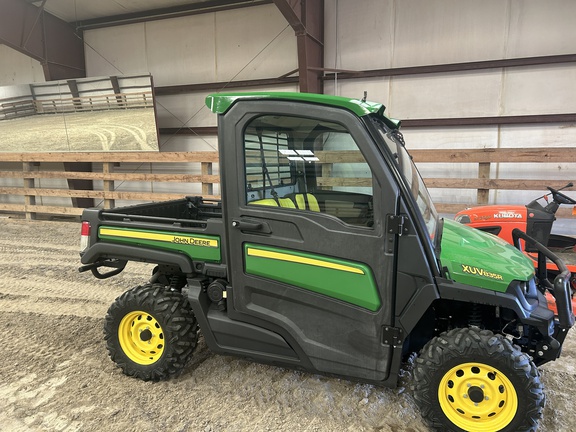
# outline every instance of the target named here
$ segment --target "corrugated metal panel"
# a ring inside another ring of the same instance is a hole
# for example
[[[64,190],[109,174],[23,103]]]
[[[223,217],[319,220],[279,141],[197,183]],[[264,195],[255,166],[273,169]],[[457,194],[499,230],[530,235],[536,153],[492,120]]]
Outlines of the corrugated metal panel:
[[[335,68],[355,70],[389,68],[392,67],[394,32],[394,0],[364,0],[360,1],[325,1],[325,67],[330,68]]]
[[[146,46],[145,23],[113,27],[100,30],[85,31],[84,38],[86,43],[85,52],[87,76],[133,75],[149,73],[148,62],[146,56]]]
[[[447,75],[441,74],[396,77],[392,78],[390,104],[395,116],[401,119],[422,118],[492,116],[500,114],[501,80],[503,72],[496,70],[485,71],[456,73]]]
[[[505,72],[502,101],[502,115],[541,114],[576,113],[576,64],[566,64],[513,69],[515,70]]]
[[[215,42],[215,24],[214,15],[212,13],[161,21],[146,22],[146,54],[150,72],[154,77],[155,86],[208,82],[216,81]]]
[[[31,58],[12,49],[5,45],[0,44],[0,86],[8,86],[18,84],[25,84],[35,82],[45,82],[44,73],[41,65],[38,61]]]
[[[394,55],[393,67],[461,62],[505,57],[505,48],[507,33],[509,2],[498,0],[484,0],[480,2],[472,0],[442,0],[438,1],[404,0],[395,2]]]
[[[575,54],[576,27],[573,22],[576,15],[576,2],[572,0],[556,0],[549,2],[512,0],[509,19],[510,25],[507,42],[507,58],[524,57],[557,54]],[[476,4],[482,8],[484,2]]]
[[[239,80],[277,77],[297,68],[297,56],[296,39],[293,31],[277,8],[272,4],[248,9],[234,10],[216,13],[216,81]]]

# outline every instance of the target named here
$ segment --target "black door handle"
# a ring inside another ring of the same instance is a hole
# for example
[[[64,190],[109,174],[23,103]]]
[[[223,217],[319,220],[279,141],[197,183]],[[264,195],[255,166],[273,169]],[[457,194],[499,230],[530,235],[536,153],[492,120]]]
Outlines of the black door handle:
[[[243,231],[258,231],[262,230],[263,226],[263,223],[259,222],[253,222],[238,220],[233,220],[232,222],[232,226]]]

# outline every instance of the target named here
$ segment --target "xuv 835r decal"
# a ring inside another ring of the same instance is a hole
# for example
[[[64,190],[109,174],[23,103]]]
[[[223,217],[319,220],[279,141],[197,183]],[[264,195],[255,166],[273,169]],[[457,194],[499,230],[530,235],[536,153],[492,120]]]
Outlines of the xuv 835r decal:
[[[503,280],[503,276],[502,275],[497,273],[491,272],[482,268],[477,267],[469,265],[462,264],[462,272],[465,273],[472,275],[476,275],[484,277],[502,281]]]
[[[132,244],[151,247],[159,249],[171,250],[181,252],[187,255],[194,260],[202,260],[216,262],[220,262],[221,258],[220,243],[219,237],[194,234],[177,233],[162,231],[154,231],[106,227],[104,226],[99,228],[99,238],[108,241],[113,241],[117,243]]]
[[[244,250],[246,270],[246,274],[259,276],[305,289],[334,298],[374,311],[380,308],[381,303],[376,284],[371,269],[365,264],[337,259],[324,256],[299,252],[287,249],[275,248],[252,244],[244,244]]]

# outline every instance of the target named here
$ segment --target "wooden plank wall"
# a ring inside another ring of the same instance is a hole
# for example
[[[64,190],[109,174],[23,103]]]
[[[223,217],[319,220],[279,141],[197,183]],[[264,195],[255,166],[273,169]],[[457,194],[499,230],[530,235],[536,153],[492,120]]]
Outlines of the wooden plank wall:
[[[118,191],[114,189],[114,182],[172,182],[201,184],[202,195],[208,198],[220,198],[213,194],[213,185],[219,183],[219,176],[213,174],[213,165],[218,163],[218,152],[105,152],[91,153],[87,152],[63,153],[0,153],[0,162],[10,162],[20,164],[22,170],[0,171],[0,178],[21,179],[22,186],[10,187],[0,186],[0,194],[24,197],[23,204],[0,203],[0,211],[22,213],[30,220],[37,214],[81,215],[82,209],[62,206],[37,205],[37,197],[82,197],[100,199],[104,208],[113,208],[115,200],[159,201],[182,198],[182,194],[172,193],[134,192]],[[410,150],[416,163],[471,163],[471,171],[478,172],[478,178],[425,178],[426,185],[430,188],[473,189],[477,191],[476,203],[446,204],[436,202],[439,212],[454,213],[468,206],[487,203],[489,190],[544,190],[546,185],[558,188],[571,181],[576,184],[576,175],[559,181],[551,181],[539,179],[490,179],[490,166],[495,163],[576,163],[576,152],[567,148],[545,148],[509,149],[486,149]],[[182,174],[122,173],[113,171],[119,162],[201,164],[200,175]],[[102,190],[79,190],[44,188],[37,187],[36,179],[89,179],[102,181]],[[102,170],[97,172],[77,172],[33,169],[41,163],[86,162],[101,163]],[[326,152],[318,154],[320,161],[326,164],[350,160],[351,155],[347,152]],[[559,216],[571,216],[571,211],[562,208]]]

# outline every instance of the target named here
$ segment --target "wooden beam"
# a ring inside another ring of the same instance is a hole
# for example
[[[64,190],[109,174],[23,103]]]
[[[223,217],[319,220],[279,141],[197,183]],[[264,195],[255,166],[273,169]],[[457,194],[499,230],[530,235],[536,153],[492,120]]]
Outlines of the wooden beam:
[[[143,192],[102,191],[84,190],[56,189],[32,188],[0,187],[0,194],[12,195],[35,196],[66,197],[70,198],[75,197],[87,197],[105,200],[106,199],[112,199],[145,201],[164,201],[184,198],[188,194],[182,193],[165,193]],[[208,195],[204,198],[213,199],[218,198],[212,195]],[[29,206],[35,204],[26,204]]]
[[[16,153],[0,152],[0,162],[102,162],[131,162],[136,163],[147,162],[218,162],[218,153],[214,151],[200,151],[198,152],[55,152],[33,153]]]
[[[492,163],[539,163],[543,162],[558,163],[565,163],[576,162],[576,152],[571,148],[544,148],[500,148],[444,150],[440,149],[408,149],[416,163],[432,162],[477,163],[489,162]]]
[[[416,163],[430,162],[476,163],[487,162],[496,163],[512,162],[534,162],[567,163],[576,162],[576,153],[571,148],[549,147],[541,148],[506,148],[466,149],[409,149]],[[200,152],[68,152],[22,153],[0,152],[0,162],[113,162],[117,161],[138,163],[143,162],[218,162],[218,153],[212,151]],[[357,161],[358,157],[349,151],[332,151],[330,152],[317,152],[318,157],[325,163]]]
[[[203,197],[210,199],[219,199],[213,193],[213,184],[219,183],[219,176],[212,174],[213,164],[218,162],[218,154],[214,152],[163,153],[153,152],[107,152],[88,153],[79,152],[75,153],[0,153],[0,162],[10,162],[22,165],[22,171],[0,171],[0,178],[16,178],[23,179],[22,187],[0,187],[0,194],[23,197],[24,205],[8,204],[0,206],[0,211],[22,211],[32,218],[35,213],[49,213],[58,207],[36,205],[37,197],[45,196],[78,199],[97,199],[99,205],[105,202],[111,207],[113,200],[159,201],[182,198],[186,194],[180,193],[125,192],[115,191],[112,182],[125,181],[189,182],[201,185]],[[431,149],[411,151],[417,163],[461,163],[478,164],[480,178],[426,178],[425,183],[429,188],[472,189],[483,191],[494,190],[527,190],[542,191],[546,185],[559,189],[570,181],[576,184],[576,179],[568,179],[548,181],[533,179],[491,179],[487,176],[491,163],[576,163],[576,153],[569,148],[547,148],[509,149],[494,148],[490,149]],[[116,161],[136,163],[136,170],[140,165],[152,162],[171,163],[191,163],[200,164],[201,174],[182,174],[118,173],[112,172],[112,164]],[[68,175],[77,179],[101,180],[109,184],[100,191],[47,188],[38,188],[37,178],[66,179]],[[102,162],[103,172],[59,171],[40,171],[36,166],[41,162]],[[344,151],[316,152],[324,173],[330,173],[334,163],[351,163],[363,161],[356,152]],[[365,186],[371,183],[370,178],[338,178],[330,176],[320,181],[327,189],[338,186]],[[471,205],[475,206],[487,201],[480,196],[473,202],[462,204],[437,204],[441,212],[453,213]],[[558,217],[571,217],[570,210],[560,209]],[[54,211],[60,214],[78,214],[77,209],[70,212]]]
[[[92,172],[88,173],[80,172],[58,171],[34,171],[27,173],[20,171],[0,171],[0,178],[32,178],[69,179],[80,179],[103,180],[127,182],[131,181],[152,182],[167,182],[190,183],[220,183],[220,175],[169,174],[131,173],[108,173]]]
[[[68,215],[72,215],[77,216],[81,215],[84,209],[80,208],[65,207],[59,206],[51,206],[29,205],[7,204],[0,204],[0,211],[15,213],[26,213],[30,212],[35,213],[51,214]]]
[[[549,186],[558,189],[570,182],[576,184],[576,180],[564,179],[566,180],[547,180],[507,179],[469,178],[429,178],[424,179],[427,188],[453,189],[481,189],[504,190],[523,190],[546,191],[545,186]]]
[[[569,163],[576,162],[576,153],[572,148],[548,147],[540,148],[506,148],[466,149],[408,149],[416,163],[430,162],[459,163],[480,163],[484,162],[497,163],[539,163],[543,162],[554,163]],[[133,163],[166,162],[218,162],[218,153],[214,151],[198,152],[58,152],[36,153],[22,153],[0,152],[0,162],[129,162]],[[317,152],[318,157],[325,163],[348,162],[358,161],[358,157],[354,156],[354,152],[344,151],[335,151],[331,152]]]
[[[325,187],[372,187],[372,178],[351,178],[333,177],[317,178],[317,185]]]

